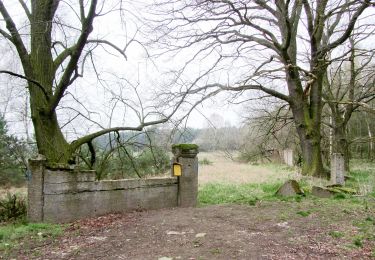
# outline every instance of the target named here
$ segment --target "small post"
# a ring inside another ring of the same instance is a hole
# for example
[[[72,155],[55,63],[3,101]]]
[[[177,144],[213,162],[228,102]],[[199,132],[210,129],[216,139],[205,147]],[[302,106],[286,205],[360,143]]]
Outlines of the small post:
[[[345,184],[345,167],[344,158],[343,154],[339,153],[333,153],[331,157],[331,180],[332,184],[336,184],[343,185]]]
[[[283,152],[284,163],[288,165],[289,166],[294,166],[293,155],[293,150],[291,149],[284,149]]]
[[[181,176],[178,176],[178,207],[194,207],[197,205],[198,185],[198,160],[197,156],[198,152],[198,145],[192,144],[176,144],[172,146],[172,151],[174,155],[174,162],[181,164]]]
[[[44,173],[46,162],[45,156],[38,156],[38,158],[29,160],[28,179],[28,192],[27,215],[28,221],[33,222],[43,222],[43,216],[44,196],[43,192],[44,180]]]

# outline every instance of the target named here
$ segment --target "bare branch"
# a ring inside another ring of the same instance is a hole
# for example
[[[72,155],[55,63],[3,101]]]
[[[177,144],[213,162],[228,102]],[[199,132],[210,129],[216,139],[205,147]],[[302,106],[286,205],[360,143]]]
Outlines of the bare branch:
[[[82,53],[83,49],[87,42],[89,35],[93,29],[93,21],[96,14],[95,13],[97,2],[97,0],[92,0],[90,8],[88,13],[82,24],[82,31],[80,37],[78,38],[74,52],[70,55],[70,59],[68,64],[64,72],[53,96],[50,103],[50,112],[55,110],[63,95],[65,91],[72,82],[71,78],[76,69],[78,61]]]
[[[371,1],[367,0],[364,0],[363,2],[356,11],[353,15],[349,22],[347,27],[344,33],[338,39],[333,42],[329,44],[323,48],[322,53],[325,53],[335,48],[341,44],[346,41],[352,32],[355,25],[359,17],[363,12],[366,8],[370,7]]]
[[[7,28],[10,33],[11,38],[9,38],[9,35],[2,31],[1,30],[1,34],[11,41],[14,45],[16,48],[19,55],[24,68],[31,71],[31,68],[30,63],[28,57],[28,53],[26,48],[23,42],[16,26],[14,22],[4,5],[2,0],[0,0],[0,12],[4,19],[6,23]]]
[[[17,77],[23,79],[27,80],[29,82],[34,84],[40,88],[47,100],[49,100],[49,96],[45,88],[37,81],[26,76],[9,71],[5,70],[0,70],[0,74],[6,74]]]
[[[21,5],[24,11],[27,16],[29,21],[31,21],[31,13],[28,7],[27,8],[27,4],[22,0],[19,0],[19,2]]]
[[[0,29],[0,34],[4,36],[4,37],[10,41],[12,41],[12,36],[6,32],[4,30]]]
[[[365,111],[370,113],[375,114],[375,109],[371,107],[367,104],[363,102],[351,101],[344,101],[330,100],[326,100],[326,102],[331,103],[341,104],[348,105],[355,105],[359,106]]]
[[[127,48],[121,49],[117,46],[111,42],[106,40],[96,39],[89,39],[88,41],[87,39],[87,43],[95,43],[107,45],[111,47],[117,51],[127,60],[127,55],[126,57],[125,50]]]
[[[54,63],[54,70],[56,71],[59,66],[76,50],[76,45],[68,48],[67,48],[63,51],[55,58]]]

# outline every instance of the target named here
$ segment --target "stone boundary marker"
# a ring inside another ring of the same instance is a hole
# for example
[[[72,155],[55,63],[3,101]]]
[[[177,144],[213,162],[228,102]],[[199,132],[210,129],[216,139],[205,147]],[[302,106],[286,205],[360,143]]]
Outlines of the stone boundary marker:
[[[33,222],[44,222],[59,223],[68,222],[87,217],[92,217],[111,213],[126,212],[134,210],[153,209],[176,207],[193,207],[197,205],[198,183],[198,147],[189,145],[187,150],[182,147],[173,146],[174,160],[181,164],[182,170],[181,176],[159,178],[111,180],[97,181],[95,171],[82,171],[67,167],[49,167],[44,159],[30,160],[29,164],[30,174],[28,184],[28,221]]]
[[[332,184],[336,184],[343,185],[345,184],[345,163],[343,154],[338,153],[334,153],[331,157],[331,180]]]
[[[285,164],[292,167],[293,166],[294,166],[293,150],[291,149],[284,149],[282,155],[283,153],[283,160]]]

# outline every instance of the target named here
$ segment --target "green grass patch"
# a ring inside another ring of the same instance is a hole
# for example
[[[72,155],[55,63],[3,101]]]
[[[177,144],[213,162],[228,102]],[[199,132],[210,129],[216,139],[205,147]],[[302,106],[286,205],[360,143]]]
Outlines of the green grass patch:
[[[371,241],[375,241],[375,224],[374,219],[372,216],[368,216],[360,220],[354,220],[352,223],[353,226],[357,227],[357,228],[359,232],[358,236],[354,237],[353,244],[358,247],[362,247],[361,243],[365,240]]]
[[[331,237],[336,238],[340,238],[344,237],[344,233],[339,231],[329,231],[329,233],[328,233]]]
[[[208,184],[201,188],[199,192],[198,199],[201,205],[217,204],[232,203],[243,204],[247,204],[254,205],[258,198],[257,198],[255,194],[250,191],[254,188],[247,185],[239,185],[217,184]]]
[[[269,196],[273,196],[280,187],[283,184],[281,183],[261,183],[263,184],[258,184],[260,189],[266,194]]]
[[[28,241],[26,242],[35,241],[42,241],[49,238],[54,238],[62,234],[64,229],[63,225],[48,224],[42,223],[15,223],[11,224],[0,226],[0,253],[2,250],[6,254],[12,249],[18,247],[21,241]]]
[[[198,198],[200,205],[223,204],[229,203],[240,204],[244,204],[255,205],[259,199],[266,199],[275,198],[274,194],[281,185],[281,183],[275,183],[253,184],[242,184],[238,185],[230,184],[212,183],[214,184],[207,184],[199,188]]]
[[[373,228],[375,224],[372,219],[372,217],[367,217],[363,220],[357,220],[353,221],[353,226],[357,227],[361,232],[366,233],[372,228]]]
[[[333,198],[337,200],[344,199],[348,198],[346,197],[348,196],[343,193],[338,193],[336,194],[335,194]]]
[[[373,224],[374,226],[375,224],[375,218],[374,218],[370,216],[366,217],[365,221],[367,221]]]
[[[353,244],[357,247],[363,248],[361,247],[363,247],[363,242],[361,237],[355,237],[353,240]]]
[[[310,215],[311,213],[311,211],[298,211],[297,214],[303,217],[306,217]]]
[[[350,177],[346,182],[346,186],[350,187],[358,191],[362,195],[367,195],[375,198],[375,163],[362,160],[351,160],[351,171],[349,175]]]

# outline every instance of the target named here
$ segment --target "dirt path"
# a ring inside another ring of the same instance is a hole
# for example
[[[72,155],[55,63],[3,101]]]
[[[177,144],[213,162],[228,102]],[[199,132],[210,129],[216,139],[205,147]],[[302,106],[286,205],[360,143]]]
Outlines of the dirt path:
[[[278,201],[268,202],[260,202],[255,206],[233,205],[218,205],[199,208],[182,208],[153,211],[136,212],[119,215],[110,215],[98,218],[88,219],[73,223],[67,229],[62,237],[55,241],[50,241],[40,245],[29,244],[25,241],[24,246],[17,252],[13,255],[19,259],[202,259],[337,259],[371,259],[375,245],[375,241],[365,239],[361,240],[362,247],[353,247],[353,238],[362,234],[359,227],[353,224],[359,221],[374,221],[374,215],[375,202],[364,207],[360,204],[338,209],[336,205],[327,200],[305,200],[299,203]],[[332,237],[332,231],[344,237]],[[368,232],[374,232],[375,222],[370,224],[373,228]],[[304,216],[298,212],[308,212],[308,216]]]

